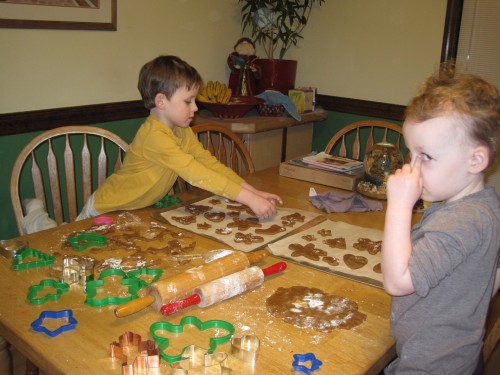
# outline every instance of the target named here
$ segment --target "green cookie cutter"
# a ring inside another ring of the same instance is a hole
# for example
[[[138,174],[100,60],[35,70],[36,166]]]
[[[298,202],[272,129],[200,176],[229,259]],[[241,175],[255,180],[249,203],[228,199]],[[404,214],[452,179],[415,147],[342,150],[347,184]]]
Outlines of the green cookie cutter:
[[[157,202],[155,204],[156,207],[164,208],[168,207],[181,203],[182,201],[179,197],[167,195],[168,196],[166,196]]]
[[[32,304],[39,305],[44,303],[50,300],[58,300],[62,294],[68,292],[69,288],[69,284],[62,282],[58,282],[54,280],[50,279],[44,279],[37,285],[30,286],[27,297],[28,302]],[[38,293],[48,287],[52,287],[56,289],[56,293],[51,293],[39,298],[37,297]]]
[[[15,270],[22,270],[30,268],[40,267],[47,266],[51,265],[55,263],[55,257],[44,253],[32,248],[24,250],[20,253],[16,254],[12,259],[12,268]],[[35,258],[39,260],[25,263],[22,262],[30,256]]]
[[[163,273],[163,269],[155,269],[146,267],[135,270],[130,271],[127,273],[127,277],[136,279],[140,281],[142,287],[147,287],[152,283],[153,283],[159,280]],[[150,282],[147,282],[140,277],[144,275],[149,276],[153,276],[153,277]]]
[[[111,304],[120,305],[124,303],[137,298],[138,297],[137,293],[142,287],[141,279],[129,278],[125,272],[119,269],[107,269],[101,273],[99,279],[97,280],[87,282],[85,290],[86,295],[85,304],[95,307],[103,307]],[[97,294],[97,288],[104,286],[104,278],[113,276],[118,276],[122,278],[121,285],[128,287],[128,296],[121,297],[117,296],[110,296],[98,299],[94,298]]]
[[[106,245],[107,241],[108,240],[106,236],[92,233],[83,233],[81,234],[75,235],[67,238],[67,243],[77,250],[81,251],[89,247],[100,247]]]
[[[164,351],[169,347],[169,339],[156,334],[156,331],[166,331],[177,334],[184,332],[184,325],[193,325],[198,328],[199,331],[204,331],[210,329],[222,329],[228,331],[227,335],[219,337],[211,337],[209,341],[209,346],[210,348],[207,353],[211,355],[215,351],[217,346],[228,342],[231,338],[235,331],[234,326],[229,322],[221,320],[211,320],[203,322],[195,316],[187,316],[182,318],[179,325],[177,325],[164,321],[155,322],[150,327],[150,333],[157,344],[162,358],[169,363],[173,363],[182,360],[182,354],[189,345],[183,348],[180,354],[176,355],[167,355]]]

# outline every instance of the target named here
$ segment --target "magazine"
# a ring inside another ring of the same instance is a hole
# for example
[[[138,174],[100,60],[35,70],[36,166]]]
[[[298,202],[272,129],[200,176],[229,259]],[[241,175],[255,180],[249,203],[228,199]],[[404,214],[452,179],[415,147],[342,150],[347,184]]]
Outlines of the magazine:
[[[317,168],[328,170],[341,172],[345,172],[359,169],[363,168],[363,163],[362,161],[346,158],[328,154],[324,152],[320,152],[320,153],[303,157],[302,160],[304,163],[308,164]]]

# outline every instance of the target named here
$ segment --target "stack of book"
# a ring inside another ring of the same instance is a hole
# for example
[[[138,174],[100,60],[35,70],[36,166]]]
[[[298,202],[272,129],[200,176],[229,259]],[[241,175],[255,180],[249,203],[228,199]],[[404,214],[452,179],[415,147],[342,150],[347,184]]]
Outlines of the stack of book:
[[[281,163],[280,168],[280,175],[317,183],[325,185],[353,191],[355,189],[357,182],[361,180],[364,176],[364,166],[362,161],[355,160],[332,155],[322,152],[306,156]]]

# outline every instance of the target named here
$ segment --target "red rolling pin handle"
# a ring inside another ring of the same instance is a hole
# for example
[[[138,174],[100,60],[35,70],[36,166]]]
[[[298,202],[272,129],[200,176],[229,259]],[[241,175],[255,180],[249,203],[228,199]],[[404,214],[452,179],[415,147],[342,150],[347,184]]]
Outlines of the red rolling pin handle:
[[[166,304],[161,307],[160,312],[163,315],[167,316],[192,305],[196,305],[200,303],[201,299],[200,295],[196,293],[182,300]],[[264,276],[269,276],[273,274],[278,273],[286,269],[287,266],[285,262],[279,262],[262,270]]]
[[[163,305],[161,309],[160,310],[161,314],[166,315],[164,316],[170,315],[176,312],[192,305],[196,305],[201,302],[200,295],[198,294],[193,294],[193,295],[182,300],[170,303]]]

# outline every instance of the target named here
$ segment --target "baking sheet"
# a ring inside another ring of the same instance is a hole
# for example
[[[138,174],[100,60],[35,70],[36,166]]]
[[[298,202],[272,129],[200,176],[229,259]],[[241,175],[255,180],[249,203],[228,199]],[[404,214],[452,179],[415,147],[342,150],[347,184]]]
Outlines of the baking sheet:
[[[237,228],[232,228],[231,234],[223,235],[216,233],[216,229],[223,229],[229,227],[227,226],[235,220],[227,214],[236,211],[227,206],[243,206],[238,203],[219,196],[212,196],[195,202],[189,202],[189,204],[198,205],[211,206],[210,212],[224,212],[225,218],[220,222],[213,222],[205,218],[203,214],[197,215],[196,222],[189,224],[183,224],[173,219],[173,217],[186,217],[192,215],[186,210],[185,205],[160,212],[155,213],[153,217],[157,219],[163,220],[172,225],[185,230],[223,242],[234,249],[246,252],[252,251],[266,246],[270,243],[288,235],[320,215],[307,211],[278,207],[277,215],[270,219],[262,220],[258,220],[262,227],[258,228],[251,227],[245,230],[240,230]],[[263,242],[257,242],[249,244],[239,242],[235,242],[235,234],[238,232],[263,237]],[[292,227],[283,225],[282,218],[297,213],[304,217],[304,222],[297,221]],[[267,229],[272,225],[278,225],[286,229],[276,234],[261,234],[255,233],[255,229]],[[253,217],[255,217],[244,211],[239,211],[239,219],[244,220]],[[199,229],[198,224],[208,223],[211,227],[207,229]],[[214,201],[221,201],[215,205]]]
[[[361,238],[367,238],[373,241],[381,241],[383,237],[383,232],[379,230],[352,225],[344,222],[338,222],[327,219],[320,223],[299,233],[294,234],[273,243],[268,246],[273,255],[301,264],[307,265],[351,279],[378,287],[383,287],[382,280],[382,274],[373,271],[373,267],[377,264],[381,262],[381,252],[372,255],[366,251],[355,249],[352,245],[357,242]],[[334,257],[339,259],[339,266],[333,266],[323,261],[321,256],[318,261],[311,260],[303,256],[295,257],[290,256],[293,250],[289,249],[289,244],[297,243],[304,246],[309,243],[313,243],[315,248],[326,251],[330,257]],[[351,269],[343,262],[343,256],[348,253],[357,256],[362,256],[368,258],[368,263],[359,269]],[[339,237],[345,238],[346,245],[346,249],[333,248],[322,242],[328,238],[337,238]],[[323,237],[317,233],[321,230],[331,230],[331,236]],[[312,241],[307,241],[302,237],[306,235],[311,235],[316,238]]]

